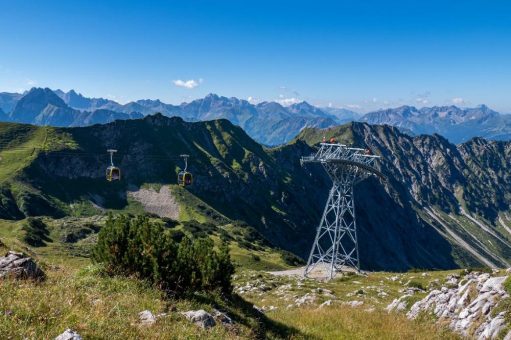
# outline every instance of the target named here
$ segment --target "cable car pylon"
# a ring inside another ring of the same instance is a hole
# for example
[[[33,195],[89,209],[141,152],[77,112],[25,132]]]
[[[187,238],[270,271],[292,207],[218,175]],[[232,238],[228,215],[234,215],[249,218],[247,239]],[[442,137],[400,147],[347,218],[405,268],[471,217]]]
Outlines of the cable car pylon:
[[[368,149],[352,148],[336,142],[332,137],[330,143],[322,142],[318,151],[313,155],[306,157],[302,157],[300,161],[302,166],[307,163],[320,163],[327,172],[333,183],[322,216],[304,273],[305,278],[315,270],[327,272],[327,278],[332,279],[337,272],[350,268],[360,271],[359,254],[357,235],[353,189],[355,184],[373,174],[385,180],[383,174],[374,167],[375,161],[381,157],[372,154]]]

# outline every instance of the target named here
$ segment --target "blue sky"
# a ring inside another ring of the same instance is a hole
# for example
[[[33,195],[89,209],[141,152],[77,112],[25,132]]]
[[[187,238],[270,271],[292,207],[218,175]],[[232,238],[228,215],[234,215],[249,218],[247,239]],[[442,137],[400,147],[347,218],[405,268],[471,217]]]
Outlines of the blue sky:
[[[87,96],[108,97],[121,102],[150,98],[178,104],[211,93],[254,100],[279,100],[287,103],[304,100],[319,105],[354,108],[360,111],[410,104],[420,106],[453,104],[473,106],[483,103],[503,112],[511,112],[511,3],[507,1],[456,1],[307,1],[128,1],[22,1],[0,0],[0,91],[22,91],[34,86],[68,90],[73,88]]]

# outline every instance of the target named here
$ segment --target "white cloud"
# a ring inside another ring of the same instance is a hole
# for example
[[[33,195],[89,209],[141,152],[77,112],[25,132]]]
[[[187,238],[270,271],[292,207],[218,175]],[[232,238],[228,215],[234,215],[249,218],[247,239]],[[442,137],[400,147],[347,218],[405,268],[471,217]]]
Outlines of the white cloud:
[[[454,97],[456,98],[452,98],[452,100],[451,100],[453,104],[458,105],[463,105],[465,104],[465,100],[463,98],[459,97]]]
[[[347,104],[346,107],[350,109],[361,109],[361,106],[357,104]]]
[[[257,104],[261,102],[261,100],[260,99],[255,97],[249,96],[247,99],[248,102],[252,104]]]
[[[203,81],[202,77],[198,80],[191,79],[189,80],[183,80],[177,79],[179,80],[174,80],[173,83],[175,86],[184,88],[188,89],[192,89],[198,87]]]
[[[36,85],[37,85],[37,81],[30,79],[28,79],[26,83],[27,85],[32,87]]]
[[[284,106],[288,106],[294,104],[302,102],[297,98],[293,97],[288,98],[283,96],[284,95],[279,95],[279,99],[277,100],[276,101],[282,105]]]
[[[422,97],[418,97],[417,96],[416,101],[418,104],[426,105],[430,102],[429,101],[427,98]]]

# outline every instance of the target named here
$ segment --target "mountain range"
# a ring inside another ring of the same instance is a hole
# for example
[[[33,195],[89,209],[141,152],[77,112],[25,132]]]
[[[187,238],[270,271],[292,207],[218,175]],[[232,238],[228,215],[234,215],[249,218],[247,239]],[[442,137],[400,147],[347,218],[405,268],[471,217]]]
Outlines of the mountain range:
[[[447,138],[454,143],[458,143],[466,141],[474,137],[482,137],[497,140],[507,140],[511,139],[511,115],[505,115],[492,110],[484,105],[473,108],[461,108],[454,106],[447,106],[425,107],[420,109],[410,106],[404,106],[392,109],[381,110],[369,113],[363,116],[360,120],[361,121],[373,124],[386,124],[398,127],[404,131],[410,132],[414,134],[428,134],[437,133]]]
[[[227,226],[234,224],[254,227],[272,246],[288,250],[306,259],[331,183],[321,166],[300,166],[300,157],[315,152],[315,146],[326,135],[333,136],[341,142],[360,147],[369,147],[382,158],[376,166],[388,179],[383,183],[372,177],[359,184],[355,190],[361,264],[364,269],[387,270],[404,270],[412,268],[455,268],[461,266],[509,267],[511,260],[511,176],[508,171],[511,164],[511,142],[493,141],[477,138],[456,146],[438,134],[411,136],[394,127],[355,122],[325,129],[305,128],[290,142],[279,147],[267,148],[256,142],[239,127],[224,119],[201,122],[187,122],[177,117],[169,118],[157,113],[141,119],[118,121],[107,124],[72,128],[41,127],[14,123],[0,123],[0,155],[3,166],[0,172],[0,218],[19,219],[28,216],[75,216],[100,214],[106,210],[131,211],[147,207],[148,202],[176,201],[179,208],[178,218],[204,220]],[[176,175],[182,165],[179,154],[190,154],[189,170],[194,174],[194,184],[185,190],[176,185]],[[122,182],[106,183],[104,172],[109,162],[106,151],[109,147],[120,150],[113,160],[122,170]]]
[[[282,144],[291,140],[303,129],[309,127],[325,128],[353,121],[396,126],[403,132],[413,135],[438,133],[457,145],[474,137],[481,137],[494,140],[507,140],[511,138],[511,115],[501,114],[483,105],[473,108],[461,108],[454,106],[441,106],[418,108],[406,106],[375,111],[364,115],[341,108],[319,108],[305,102],[284,106],[276,102],[264,102],[256,104],[233,97],[229,98],[212,94],[200,99],[178,105],[167,104],[157,100],[139,100],[123,104],[105,98],[88,98],[72,90],[67,91],[34,88],[24,94],[0,93],[0,120],[62,127],[85,126],[99,123],[104,124],[115,120],[134,119],[158,112],[168,116],[177,116],[192,122],[224,118],[241,127],[256,141],[269,146]]]

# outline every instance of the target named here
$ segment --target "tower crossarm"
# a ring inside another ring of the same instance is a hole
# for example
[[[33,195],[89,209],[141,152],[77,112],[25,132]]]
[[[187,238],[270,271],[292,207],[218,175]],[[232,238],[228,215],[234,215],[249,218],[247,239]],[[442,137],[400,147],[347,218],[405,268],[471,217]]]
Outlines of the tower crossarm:
[[[360,169],[376,175],[382,179],[385,179],[384,175],[374,167],[375,161],[380,158],[380,156],[369,154],[367,149],[349,147],[343,144],[337,143],[321,143],[317,152],[310,156],[301,157],[301,164],[310,163],[321,163],[324,165],[328,163],[333,163],[346,166],[359,167]]]

